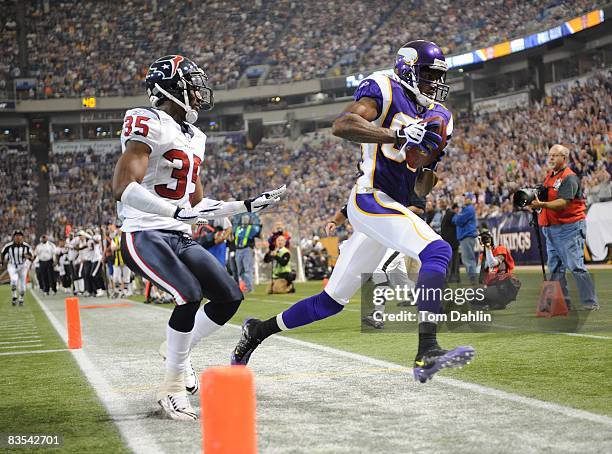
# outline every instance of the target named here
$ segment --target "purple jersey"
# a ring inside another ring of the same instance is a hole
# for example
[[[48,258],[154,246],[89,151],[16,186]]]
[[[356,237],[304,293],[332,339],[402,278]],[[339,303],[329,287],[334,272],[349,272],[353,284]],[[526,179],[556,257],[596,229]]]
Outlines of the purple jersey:
[[[382,127],[397,130],[407,125],[430,117],[439,116],[446,120],[448,139],[452,133],[453,125],[451,112],[439,103],[433,103],[425,110],[417,108],[417,104],[406,94],[405,90],[399,83],[384,73],[375,73],[362,81],[354,95],[355,101],[368,96],[376,101],[379,115],[372,123]],[[401,204],[408,206],[414,187],[418,171],[409,167],[406,162],[405,151],[400,151],[391,144],[362,144],[362,159],[360,163],[360,170],[362,174],[357,181],[358,188],[375,188],[381,190]]]

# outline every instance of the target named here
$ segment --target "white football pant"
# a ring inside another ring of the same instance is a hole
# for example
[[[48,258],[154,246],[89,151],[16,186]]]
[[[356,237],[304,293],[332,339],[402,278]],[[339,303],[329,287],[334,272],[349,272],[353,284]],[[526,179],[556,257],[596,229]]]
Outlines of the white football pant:
[[[7,269],[9,275],[11,287],[16,287],[20,294],[24,294],[26,289],[26,279],[28,270],[28,266],[24,265],[16,266],[9,263]]]
[[[362,274],[370,275],[377,267],[389,249],[417,259],[422,250],[432,242],[442,238],[425,222],[417,215],[381,191],[373,189],[360,192],[360,196],[357,200],[357,190],[354,186],[347,206],[348,218],[355,231],[343,246],[337,262],[325,290],[334,300],[341,304],[347,304],[349,300],[361,286]]]

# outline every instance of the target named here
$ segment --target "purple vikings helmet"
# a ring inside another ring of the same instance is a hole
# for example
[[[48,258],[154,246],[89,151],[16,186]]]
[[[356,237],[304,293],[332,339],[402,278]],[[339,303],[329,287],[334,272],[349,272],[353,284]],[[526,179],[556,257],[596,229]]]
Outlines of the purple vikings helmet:
[[[442,51],[439,46],[432,42],[423,40],[416,40],[407,43],[399,49],[396,60],[394,70],[396,74],[405,85],[411,86],[413,92],[416,91],[432,101],[445,102],[449,92],[449,85],[445,84],[446,73],[449,69]]]

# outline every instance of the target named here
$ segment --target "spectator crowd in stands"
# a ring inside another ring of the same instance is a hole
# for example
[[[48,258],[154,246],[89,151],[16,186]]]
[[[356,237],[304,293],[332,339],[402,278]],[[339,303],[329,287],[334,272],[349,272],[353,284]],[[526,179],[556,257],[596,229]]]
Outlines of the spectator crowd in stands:
[[[333,2],[280,0],[259,0],[248,2],[233,0],[196,2],[179,0],[112,2],[108,0],[85,2],[74,0],[34,0],[25,4],[25,49],[19,49],[17,3],[13,0],[0,0],[3,16],[0,27],[0,90],[16,77],[30,77],[37,81],[24,96],[34,98],[140,95],[147,66],[153,58],[172,53],[185,53],[205,68],[214,86],[232,88],[249,66],[263,64],[271,65],[267,80],[275,84],[390,66],[399,45],[412,39],[425,38],[439,42],[448,54],[479,48],[550,27],[594,9],[597,3],[593,0],[459,0],[442,0],[428,4],[415,0],[406,1],[382,0],[375,3],[367,0],[342,0]],[[27,54],[28,67],[20,67],[19,52]]]
[[[112,189],[111,185],[114,168],[120,154],[119,150],[113,153],[96,153],[90,149],[83,152],[51,153],[49,167],[49,227],[53,233],[54,238],[64,238],[66,224],[92,227],[102,225],[115,220],[116,216],[116,205],[112,195]]]
[[[5,242],[11,239],[14,230],[19,229],[23,231],[25,241],[29,242],[34,238],[37,219],[37,201],[38,175],[36,171],[36,161],[34,157],[25,151],[16,150],[12,151],[3,150],[0,145],[0,198],[2,202],[0,206],[0,242]]]
[[[478,217],[495,216],[512,210],[510,196],[516,189],[541,183],[545,172],[546,149],[553,143],[568,143],[571,150],[571,165],[581,179],[585,195],[590,203],[610,198],[610,153],[611,133],[608,119],[612,117],[612,84],[608,73],[600,73],[581,84],[575,83],[534,105],[496,113],[483,114],[458,120],[447,152],[437,169],[441,180],[429,199],[434,208],[443,197],[449,206],[468,192],[475,195]],[[276,209],[284,214],[284,219],[298,219],[291,229],[302,237],[312,234],[322,235],[323,224],[344,204],[355,179],[360,153],[358,145],[338,140],[328,130],[304,135],[296,142],[266,139],[253,150],[247,149],[244,139],[209,140],[202,174],[206,195],[220,199],[242,199],[283,184],[288,184],[287,196]],[[50,183],[49,205],[50,227],[54,238],[60,238],[66,223],[87,226],[104,224],[115,218],[116,213],[110,187],[113,170],[120,152],[102,154],[89,150],[85,152],[52,153],[48,167]],[[8,204],[2,206],[2,233],[5,237],[14,228],[34,228],[37,178],[34,159],[22,153],[9,155],[9,160],[0,160],[0,183],[8,195]]]

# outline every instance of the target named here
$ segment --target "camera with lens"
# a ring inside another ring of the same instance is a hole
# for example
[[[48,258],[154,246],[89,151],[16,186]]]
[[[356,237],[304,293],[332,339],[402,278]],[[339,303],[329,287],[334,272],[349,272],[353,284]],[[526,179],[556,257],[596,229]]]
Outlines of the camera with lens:
[[[482,246],[491,246],[493,243],[493,238],[488,228],[484,227],[480,230],[479,236],[479,240]]]
[[[516,191],[513,196],[513,203],[516,208],[520,209],[524,208],[529,205],[537,198],[541,201],[547,201],[547,192],[546,188],[542,185],[538,185],[532,188],[522,188]]]

